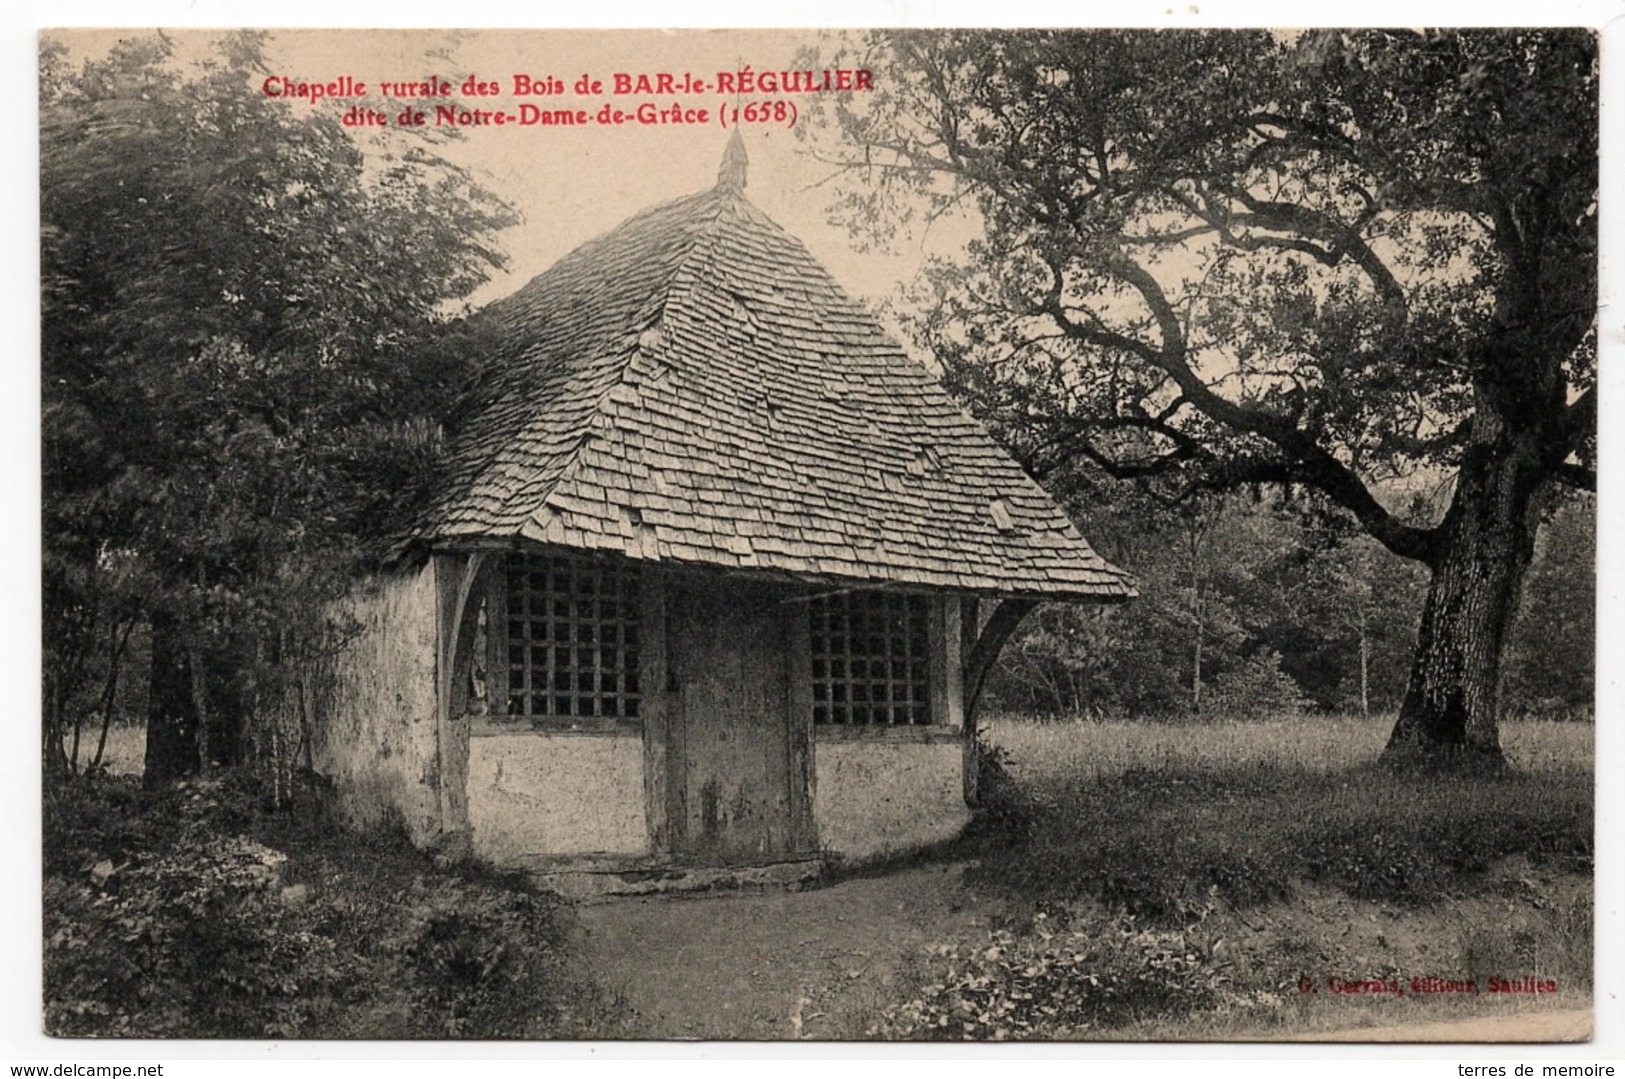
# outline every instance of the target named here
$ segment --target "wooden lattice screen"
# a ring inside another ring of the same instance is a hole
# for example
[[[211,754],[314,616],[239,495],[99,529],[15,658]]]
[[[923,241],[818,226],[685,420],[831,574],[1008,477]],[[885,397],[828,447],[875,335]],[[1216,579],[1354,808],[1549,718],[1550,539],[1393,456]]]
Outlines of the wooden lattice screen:
[[[883,592],[851,592],[815,598],[809,603],[814,723],[858,725],[925,725],[933,722],[930,703],[928,605],[926,597]]]
[[[631,719],[639,717],[639,638],[640,624],[639,575],[636,567],[561,555],[510,554],[506,559],[504,579],[507,614],[507,715],[570,720],[587,717]]]

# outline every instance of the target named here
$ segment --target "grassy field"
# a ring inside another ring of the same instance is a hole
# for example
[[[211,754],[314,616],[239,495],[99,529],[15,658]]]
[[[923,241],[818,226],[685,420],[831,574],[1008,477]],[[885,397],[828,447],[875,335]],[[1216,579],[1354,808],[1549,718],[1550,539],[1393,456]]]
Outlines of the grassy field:
[[[1591,727],[1547,723],[1510,725],[1504,738],[1512,768],[1500,775],[1440,776],[1399,775],[1373,766],[1385,732],[1382,723],[1306,718],[1290,721],[1177,726],[1118,724],[1049,725],[1007,720],[989,725],[997,765],[990,792],[994,811],[1019,841],[994,847],[983,861],[987,876],[1035,901],[1091,897],[1122,906],[1138,916],[1175,922],[1217,900],[1239,910],[1288,896],[1299,882],[1325,883],[1358,898],[1415,904],[1474,891],[1498,862],[1515,857],[1564,871],[1590,874],[1592,851]]]
[[[1017,912],[1006,932],[981,942],[951,942],[919,994],[892,1012],[877,1032],[890,1036],[1229,1038],[1497,1014],[1531,1004],[1589,1007],[1592,957],[1592,727],[1526,722],[1504,727],[1503,743],[1512,767],[1500,775],[1446,776],[1397,775],[1374,766],[1390,721],[1297,717],[1222,724],[1042,723],[996,716],[987,726],[986,808],[968,877],[980,888],[1006,898]],[[1488,993],[1493,979],[1550,982],[1560,989],[1545,1000]],[[1334,977],[1397,990],[1353,999],[1330,987]],[[1474,985],[1473,993],[1410,992],[1413,979]]]
[[[1078,780],[1112,778],[1132,769],[1215,770],[1265,766],[1288,767],[1322,775],[1372,764],[1394,724],[1391,716],[1362,719],[1356,716],[1296,716],[1240,722],[1183,725],[1140,722],[1038,722],[1017,716],[996,716],[984,720],[989,740],[1008,751],[1025,782],[1041,788]],[[1500,732],[1504,751],[1515,769],[1547,777],[1591,778],[1594,727],[1583,723],[1520,722],[1505,724]]]

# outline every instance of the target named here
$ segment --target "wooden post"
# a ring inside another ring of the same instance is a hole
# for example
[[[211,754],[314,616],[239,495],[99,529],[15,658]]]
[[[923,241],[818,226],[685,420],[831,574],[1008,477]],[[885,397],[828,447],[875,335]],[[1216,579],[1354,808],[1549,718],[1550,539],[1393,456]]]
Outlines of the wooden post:
[[[478,607],[476,586],[488,556],[484,551],[467,554],[434,554],[433,559],[440,619],[437,629],[437,728],[438,784],[441,842],[456,844],[466,841],[470,829],[467,800],[468,739],[467,682]]]
[[[1024,598],[1009,598],[1001,601],[978,631],[966,625],[966,634],[974,634],[974,642],[965,655],[965,721],[968,726],[974,726],[979,700],[987,678],[1004,645],[1026,615],[1038,605],[1038,601]]]
[[[507,589],[507,570],[503,556],[498,555],[493,561],[480,588],[487,604],[486,637],[486,673],[487,707],[486,722],[493,722],[507,715],[510,684],[510,668],[509,623]]]
[[[980,602],[975,596],[962,596],[958,604],[960,640],[959,648],[961,741],[963,752],[963,795],[966,805],[973,809],[979,805],[978,776],[978,764],[976,748],[977,732],[971,709],[965,663],[974,648],[980,624]]]
[[[804,594],[795,600],[781,604],[779,609],[784,620],[785,664],[787,694],[790,842],[792,851],[799,853],[815,852],[818,848],[813,806],[815,777],[814,758],[811,638],[807,598]]]
[[[673,838],[670,806],[671,698],[667,691],[668,673],[666,610],[666,573],[659,565],[646,564],[641,567],[640,654],[639,674],[640,716],[643,730],[646,821],[651,855],[668,856],[672,853]]]
[[[944,665],[946,706],[943,722],[950,728],[962,730],[966,724],[962,606],[949,598],[939,600],[943,630]]]
[[[961,602],[961,640],[964,645],[963,683],[964,693],[965,794],[967,803],[973,807],[977,804],[975,742],[977,730],[976,718],[980,697],[987,678],[1002,648],[1026,615],[1038,605],[1036,600],[1020,598],[1002,599],[984,624],[979,624],[980,609],[977,599],[968,597]]]
[[[946,601],[933,596],[927,602],[926,614],[927,624],[927,680],[929,713],[931,722],[938,725],[950,725],[949,661],[949,649],[947,637]]]

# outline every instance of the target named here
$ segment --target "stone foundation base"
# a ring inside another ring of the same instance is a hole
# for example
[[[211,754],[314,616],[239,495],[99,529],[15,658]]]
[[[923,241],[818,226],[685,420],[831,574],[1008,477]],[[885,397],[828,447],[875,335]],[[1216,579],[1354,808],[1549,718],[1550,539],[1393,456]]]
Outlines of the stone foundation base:
[[[822,856],[813,856],[758,865],[698,866],[647,863],[626,859],[574,859],[525,867],[527,873],[536,886],[582,902],[601,902],[622,898],[663,894],[773,888],[778,887],[798,888],[825,876],[826,862]]]

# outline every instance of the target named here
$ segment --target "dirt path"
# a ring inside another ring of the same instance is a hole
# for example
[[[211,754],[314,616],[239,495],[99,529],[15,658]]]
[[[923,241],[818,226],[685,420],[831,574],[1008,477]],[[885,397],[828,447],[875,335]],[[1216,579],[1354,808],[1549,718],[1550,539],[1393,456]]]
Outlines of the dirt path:
[[[579,915],[583,952],[603,985],[624,995],[638,1014],[634,1032],[647,1038],[729,1039],[860,1038],[903,968],[932,942],[974,938],[1000,913],[994,904],[963,887],[963,865],[929,865],[801,892],[778,890],[685,898],[662,897],[582,907]]]
[[[598,984],[621,994],[637,1013],[628,1033],[638,1038],[719,1040],[862,1039],[881,1009],[898,1001],[898,980],[924,959],[930,944],[973,941],[1009,916],[1000,902],[964,886],[965,864],[920,866],[801,892],[779,890],[614,901],[580,908],[578,945]],[[1240,965],[1294,955],[1311,971],[1448,970],[1454,936],[1479,923],[1535,929],[1552,917],[1551,899],[1590,893],[1587,879],[1542,879],[1538,899],[1492,895],[1415,910],[1351,899],[1336,890],[1304,886],[1294,900],[1224,925]],[[1323,997],[1295,1026],[1278,1024],[1267,1032],[1207,1016],[1158,1021],[1125,1036],[1150,1040],[1444,1042],[1571,1042],[1590,1037],[1592,1013],[1571,996],[1561,1001],[1417,1000],[1414,1022],[1400,1019],[1412,1002]],[[1354,1006],[1384,1008],[1363,1026],[1349,1026]]]

